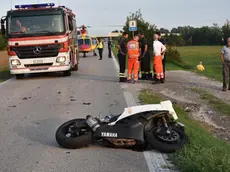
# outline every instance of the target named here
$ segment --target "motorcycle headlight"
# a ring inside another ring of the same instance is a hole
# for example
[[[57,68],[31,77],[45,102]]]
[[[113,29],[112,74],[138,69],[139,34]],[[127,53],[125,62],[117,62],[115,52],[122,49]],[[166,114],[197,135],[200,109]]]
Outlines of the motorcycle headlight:
[[[58,63],[62,63],[66,61],[66,57],[62,56],[61,57],[57,57],[56,62]]]
[[[14,66],[21,65],[20,61],[16,59],[12,60],[11,61],[11,65]]]

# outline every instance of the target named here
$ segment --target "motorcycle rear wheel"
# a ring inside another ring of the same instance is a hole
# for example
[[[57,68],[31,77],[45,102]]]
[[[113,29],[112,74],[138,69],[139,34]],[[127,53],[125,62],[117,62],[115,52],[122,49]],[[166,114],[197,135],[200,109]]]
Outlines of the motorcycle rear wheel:
[[[153,128],[148,132],[146,134],[146,139],[147,141],[151,146],[152,147],[158,150],[163,153],[172,153],[183,148],[186,143],[188,142],[188,138],[185,132],[182,130],[173,126],[169,126],[171,127],[170,131],[174,133],[174,135],[178,137],[178,139],[174,140],[176,139],[169,141],[171,140],[166,138],[168,137],[163,137],[158,135],[157,130],[160,128]]]
[[[87,146],[93,142],[93,139],[92,132],[88,125],[87,124],[85,119],[74,119],[64,123],[57,129],[56,134],[56,140],[59,145],[65,148],[70,149],[74,149],[81,148]]]

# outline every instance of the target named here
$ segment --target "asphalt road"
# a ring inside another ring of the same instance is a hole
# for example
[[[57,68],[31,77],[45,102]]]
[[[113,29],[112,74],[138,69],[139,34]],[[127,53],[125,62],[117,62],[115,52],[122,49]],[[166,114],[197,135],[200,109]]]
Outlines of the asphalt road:
[[[99,61],[97,57],[92,56],[80,59],[79,71],[75,72],[69,77],[62,77],[57,74],[53,75],[30,76],[23,80],[12,80],[0,85],[0,159],[0,172],[116,172],[120,171],[125,172],[149,172],[148,167],[143,153],[130,150],[105,148],[98,146],[92,146],[76,150],[69,150],[61,148],[57,145],[55,138],[56,129],[65,121],[75,118],[84,117],[89,114],[95,116],[120,113],[127,105],[117,77],[116,70],[114,66],[113,59],[109,59],[105,50],[103,60]],[[84,103],[90,103],[90,105],[84,105]]]

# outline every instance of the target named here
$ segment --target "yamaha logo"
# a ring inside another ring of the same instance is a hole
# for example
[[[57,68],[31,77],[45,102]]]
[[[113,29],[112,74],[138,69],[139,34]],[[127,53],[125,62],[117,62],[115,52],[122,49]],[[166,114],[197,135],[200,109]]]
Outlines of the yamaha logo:
[[[36,47],[35,46],[33,50],[34,54],[38,54],[37,55],[41,53],[42,49],[41,47],[37,46]]]
[[[102,132],[101,131],[101,136],[106,137],[118,137],[118,134],[116,133]]]

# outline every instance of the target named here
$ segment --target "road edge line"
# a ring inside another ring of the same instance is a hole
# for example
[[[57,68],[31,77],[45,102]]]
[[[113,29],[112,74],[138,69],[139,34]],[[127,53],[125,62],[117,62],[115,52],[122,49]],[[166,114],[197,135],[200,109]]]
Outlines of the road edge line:
[[[151,172],[160,172],[158,171],[165,172],[169,172],[174,171],[167,168],[172,164],[170,164],[164,159],[167,158],[167,155],[164,155],[161,153],[149,151],[144,151],[143,154],[149,170]],[[125,91],[122,91],[125,99],[127,106],[134,106],[138,105],[135,100],[132,94],[133,93],[128,92],[123,89],[127,87],[128,86],[124,83],[120,85],[120,88]],[[117,76],[119,72],[119,64],[112,51],[113,62],[117,72]]]
[[[8,79],[2,82],[0,82],[0,86],[2,86],[15,79],[13,78],[9,78],[11,79]]]

